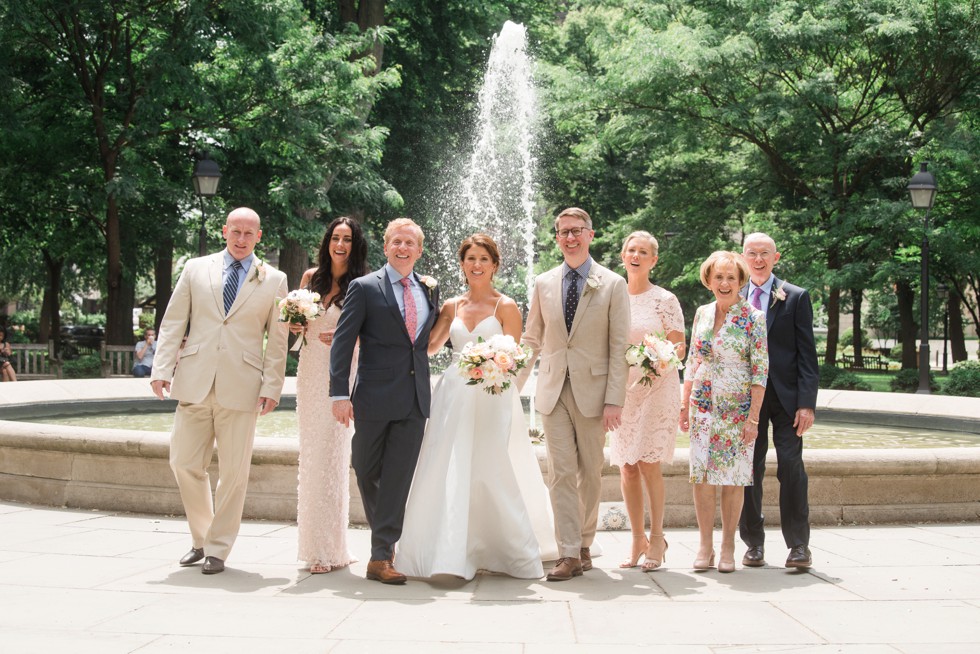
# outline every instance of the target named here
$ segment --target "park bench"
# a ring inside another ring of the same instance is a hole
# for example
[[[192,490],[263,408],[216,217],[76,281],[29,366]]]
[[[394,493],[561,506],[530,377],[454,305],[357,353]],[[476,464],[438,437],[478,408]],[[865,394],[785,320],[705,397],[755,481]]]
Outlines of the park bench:
[[[103,343],[101,347],[102,378],[119,377],[133,377],[134,355],[134,346],[130,345],[107,345]]]
[[[62,378],[61,361],[54,356],[54,343],[50,341],[47,343],[11,344],[12,352],[11,361],[17,376],[18,380],[58,379]]]
[[[888,362],[880,355],[874,355],[866,354],[862,356],[862,365],[858,366],[853,355],[849,355],[843,354],[839,360],[840,366],[850,370],[863,370],[888,371]]]

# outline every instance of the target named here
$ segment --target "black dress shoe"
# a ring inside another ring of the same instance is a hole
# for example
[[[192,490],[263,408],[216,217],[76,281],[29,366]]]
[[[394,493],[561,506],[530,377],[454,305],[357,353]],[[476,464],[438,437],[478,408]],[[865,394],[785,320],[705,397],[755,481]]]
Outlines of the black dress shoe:
[[[787,568],[808,568],[812,566],[812,560],[811,553],[808,547],[804,545],[797,545],[791,549],[785,564]]]
[[[187,566],[192,565],[200,561],[204,558],[204,552],[203,548],[192,548],[180,559],[179,564],[182,566]]]
[[[211,556],[207,556],[202,567],[202,573],[206,575],[215,574],[223,572],[225,568],[224,562],[222,559]]]
[[[766,563],[764,557],[764,547],[760,545],[758,546],[752,546],[748,548],[742,560],[742,565],[748,567],[763,567]]]

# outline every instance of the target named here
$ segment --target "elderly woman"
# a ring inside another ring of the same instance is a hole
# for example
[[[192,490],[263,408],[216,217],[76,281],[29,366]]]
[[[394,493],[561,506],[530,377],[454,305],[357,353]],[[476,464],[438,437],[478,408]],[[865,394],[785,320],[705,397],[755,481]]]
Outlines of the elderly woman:
[[[643,557],[642,570],[648,572],[660,568],[665,558],[667,543],[663,533],[665,497],[661,463],[670,464],[673,460],[677,431],[674,419],[680,406],[679,377],[675,366],[644,379],[640,369],[634,365],[631,369],[621,426],[611,434],[610,462],[620,467],[622,492],[632,531],[632,549],[629,557],[620,567],[635,568]],[[627,236],[622,246],[621,257],[627,273],[631,320],[630,344],[642,344],[647,336],[652,334],[670,341],[678,357],[683,358],[685,349],[683,312],[675,295],[650,281],[649,277],[658,260],[658,241],[646,231],[636,231]],[[648,538],[644,531],[644,493],[650,504],[650,533]]]
[[[713,292],[716,301],[698,308],[693,322],[679,422],[681,429],[690,432],[690,480],[694,485],[694,501],[700,536],[699,550],[693,566],[695,570],[704,570],[714,566],[713,532],[717,486],[721,486],[722,541],[718,569],[720,573],[735,571],[734,539],[742,507],[744,487],[753,484],[752,472],[753,452],[768,373],[766,317],[740,296],[740,289],[750,279],[747,265],[737,253],[717,250],[702,263],[700,270],[701,283]]]

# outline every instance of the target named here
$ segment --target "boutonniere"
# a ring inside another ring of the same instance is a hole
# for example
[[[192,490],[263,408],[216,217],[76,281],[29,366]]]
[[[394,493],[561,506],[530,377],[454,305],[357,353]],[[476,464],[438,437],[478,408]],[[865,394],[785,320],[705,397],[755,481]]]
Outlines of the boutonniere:
[[[785,301],[787,296],[782,287],[786,285],[783,281],[783,285],[776,288],[772,291],[772,298],[770,307],[775,306],[777,301]]]
[[[419,281],[430,290],[432,290],[436,288],[438,284],[437,280],[431,276],[425,275],[419,275]]]
[[[250,281],[256,281],[261,282],[265,280],[267,272],[265,266],[264,261],[258,260],[254,267],[254,272],[251,277]]]
[[[586,286],[585,291],[587,292],[590,290],[598,290],[601,286],[601,281],[597,275],[592,271],[588,276],[585,281]]]

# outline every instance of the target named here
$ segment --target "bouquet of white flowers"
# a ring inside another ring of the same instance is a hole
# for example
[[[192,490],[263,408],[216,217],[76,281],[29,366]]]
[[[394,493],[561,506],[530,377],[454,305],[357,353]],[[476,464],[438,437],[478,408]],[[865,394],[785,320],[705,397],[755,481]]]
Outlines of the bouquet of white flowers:
[[[459,374],[467,380],[467,385],[484,385],[483,390],[489,394],[496,395],[510,387],[514,376],[527,365],[531,352],[527,346],[517,343],[510,335],[493,335],[488,342],[481,337],[475,342],[469,342],[463,347],[457,364]]]
[[[647,385],[653,385],[653,379],[673,369],[683,369],[683,365],[676,353],[675,344],[667,339],[661,334],[650,333],[644,336],[643,341],[639,344],[630,345],[626,352],[626,358],[629,365],[640,369],[641,376],[636,383]]]
[[[279,315],[279,321],[306,326],[310,320],[315,319],[321,312],[320,295],[307,289],[299,289],[290,292],[283,298],[278,301]],[[293,349],[297,349],[308,344],[304,330],[302,338]]]

